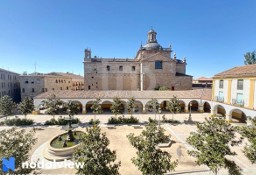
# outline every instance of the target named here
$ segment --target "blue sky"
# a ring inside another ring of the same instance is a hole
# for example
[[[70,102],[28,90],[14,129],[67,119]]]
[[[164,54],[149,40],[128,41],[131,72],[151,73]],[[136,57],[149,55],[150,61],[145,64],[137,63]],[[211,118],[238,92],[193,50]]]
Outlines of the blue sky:
[[[20,73],[27,71],[29,74],[35,70],[35,62],[38,72],[49,72],[54,71],[71,72],[83,75],[83,63],[84,49],[88,47],[92,49],[92,54],[101,57],[109,57],[134,58],[141,42],[146,43],[147,33],[151,26],[158,32],[157,38],[159,43],[164,47],[168,47],[170,42],[179,59],[186,56],[187,60],[187,73],[195,77],[206,76],[210,77],[220,72],[235,66],[243,65],[244,53],[255,50],[256,48],[256,18],[255,14],[256,4],[256,0],[164,0],[155,1],[143,0],[131,0],[127,1],[115,0],[90,0],[0,0],[0,67]]]

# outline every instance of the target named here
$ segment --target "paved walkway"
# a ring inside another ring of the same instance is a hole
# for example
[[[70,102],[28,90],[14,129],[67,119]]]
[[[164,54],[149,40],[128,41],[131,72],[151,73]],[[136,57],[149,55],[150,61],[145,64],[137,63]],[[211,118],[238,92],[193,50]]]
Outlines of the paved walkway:
[[[192,125],[180,124],[175,126],[173,125],[165,124],[164,127],[169,133],[175,137],[177,141],[183,145],[187,149],[191,149],[191,146],[186,143],[186,139],[191,131],[196,131],[196,126]],[[54,134],[62,133],[59,126],[48,126],[44,128],[47,130],[47,133],[51,133],[51,135],[46,135],[42,132],[38,131],[36,135],[39,139],[39,142],[36,144],[31,152],[31,156],[33,152],[34,153],[32,157],[35,161],[36,160],[41,157],[40,153],[44,146],[44,143],[49,140],[52,136]],[[243,170],[243,174],[248,175],[254,175],[256,171],[256,165],[252,165],[249,161],[243,154],[242,150],[244,145],[232,147],[232,150],[236,151],[238,155],[230,159],[234,160]],[[43,123],[47,120],[49,120],[54,117],[47,115],[28,115],[27,118],[32,119],[37,123]],[[174,172],[169,174],[198,175],[202,174],[207,175],[212,175],[212,173],[208,171],[208,167],[204,167],[202,171],[192,172],[193,170],[189,172]],[[165,113],[165,117],[170,119],[173,118],[182,122],[188,119],[188,113],[184,113],[182,114],[176,114],[172,116],[172,114],[166,114]],[[194,121],[203,122],[205,118],[210,116],[209,113],[205,113],[201,114],[197,113],[193,113],[192,118]],[[149,116],[153,119],[155,118],[155,114],[134,114],[133,116],[139,118],[140,122],[144,122],[148,121]],[[76,117],[83,123],[88,122],[96,116],[92,114],[87,114],[85,115],[77,115]],[[101,115],[97,115],[96,118],[100,120],[102,125],[104,125],[112,115],[107,115],[103,114]],[[63,169],[62,172],[65,173],[74,173],[74,170]],[[50,170],[43,173],[49,173],[56,174],[60,173],[58,170],[54,171]],[[221,170],[220,175],[227,175],[227,170]],[[11,127],[1,126],[0,130],[5,129]],[[158,119],[164,114],[156,115],[156,119]],[[18,117],[23,118],[25,117],[20,115]],[[6,120],[3,117],[0,121]],[[129,117],[131,115],[125,115],[125,117]],[[59,116],[55,116],[56,120]],[[30,127],[24,127],[28,129],[32,127]],[[15,118],[13,116],[8,118]]]

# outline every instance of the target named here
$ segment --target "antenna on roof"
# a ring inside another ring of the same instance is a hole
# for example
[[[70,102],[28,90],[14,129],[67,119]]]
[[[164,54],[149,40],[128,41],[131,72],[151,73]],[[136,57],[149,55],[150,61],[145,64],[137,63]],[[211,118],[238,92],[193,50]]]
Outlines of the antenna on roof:
[[[34,71],[36,74],[36,61],[34,65],[35,69]]]

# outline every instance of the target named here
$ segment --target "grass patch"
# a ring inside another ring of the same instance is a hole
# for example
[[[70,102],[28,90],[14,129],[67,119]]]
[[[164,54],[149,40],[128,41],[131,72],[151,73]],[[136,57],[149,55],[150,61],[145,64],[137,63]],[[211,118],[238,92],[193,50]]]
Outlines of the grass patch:
[[[75,140],[72,142],[67,141],[66,144],[67,142],[67,147],[63,147],[64,142],[67,138],[68,134],[67,133],[60,135],[61,139],[61,140],[60,142],[59,137],[57,137],[53,140],[52,140],[50,145],[54,148],[66,148],[74,146],[78,144],[79,142],[80,144],[80,139],[81,137],[84,133],[80,131],[73,131],[73,133]]]

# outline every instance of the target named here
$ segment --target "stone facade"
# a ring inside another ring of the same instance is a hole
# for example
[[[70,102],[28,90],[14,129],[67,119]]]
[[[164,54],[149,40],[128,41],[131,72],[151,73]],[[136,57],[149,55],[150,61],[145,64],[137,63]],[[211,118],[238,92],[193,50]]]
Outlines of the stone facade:
[[[62,90],[82,90],[81,86],[83,86],[83,77],[81,82],[80,79],[78,81],[78,77],[73,77],[76,75],[72,74],[66,75],[68,73],[52,73],[46,74],[34,73],[36,74],[24,75],[19,76],[19,80],[21,88],[21,99],[25,99],[23,98],[27,96],[30,97],[34,97],[41,93],[49,91]]]
[[[91,50],[85,49],[84,66],[84,89],[87,90],[152,90],[160,86],[165,86],[172,90],[188,90],[192,88],[192,76],[186,75],[186,59],[181,60],[176,58],[176,53],[172,58],[171,55],[172,52],[171,47],[167,48],[162,48],[162,46],[157,43],[156,37],[156,33],[153,29],[148,32],[148,40],[146,46],[141,46],[134,59],[106,58],[91,58]]]
[[[19,102],[20,100],[20,87],[18,79],[19,74],[6,70],[2,69],[0,69],[0,98],[4,96],[4,95],[8,95],[13,98],[14,101]]]

